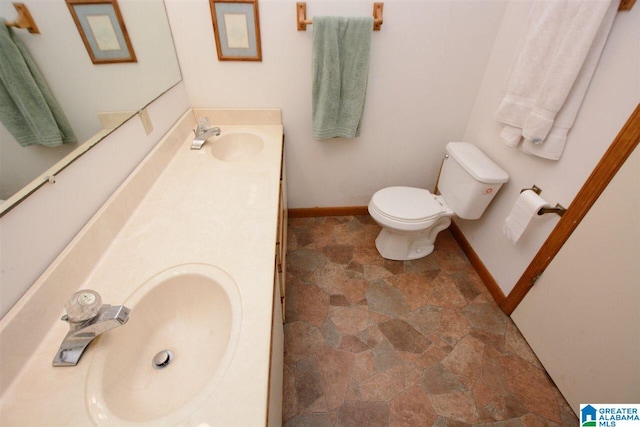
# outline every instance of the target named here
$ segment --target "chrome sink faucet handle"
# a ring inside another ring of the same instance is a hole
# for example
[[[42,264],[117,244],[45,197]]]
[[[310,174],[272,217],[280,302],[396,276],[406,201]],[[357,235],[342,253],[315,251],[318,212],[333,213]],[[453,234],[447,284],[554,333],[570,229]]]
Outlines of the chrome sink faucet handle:
[[[113,306],[106,304],[102,304],[100,295],[96,291],[90,290],[82,290],[73,294],[65,305],[66,313],[61,320],[68,321],[70,329],[60,346],[52,362],[53,366],[75,366],[78,362],[88,345],[98,336],[105,332],[125,324],[129,317],[130,309],[124,306]]]
[[[206,140],[212,136],[216,136],[220,135],[220,127],[211,127],[210,120],[208,117],[202,117],[198,123],[196,128],[194,129],[195,137],[192,143],[191,148],[193,150],[199,150],[205,144]]]

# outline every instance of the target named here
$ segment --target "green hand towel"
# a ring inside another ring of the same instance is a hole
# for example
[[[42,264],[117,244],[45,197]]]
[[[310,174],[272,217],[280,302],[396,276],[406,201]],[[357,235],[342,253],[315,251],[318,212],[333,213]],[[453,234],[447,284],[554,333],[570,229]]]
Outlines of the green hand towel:
[[[365,100],[368,76],[371,36],[373,29],[373,18],[313,17],[314,34],[313,45],[313,86],[312,91],[313,137],[319,140],[339,137],[352,138],[359,136]]]
[[[6,26],[5,21],[0,18],[0,120],[8,130],[22,146],[37,144],[53,147],[65,143],[78,141],[66,117],[56,101],[38,67],[21,40],[13,35],[13,30]]]

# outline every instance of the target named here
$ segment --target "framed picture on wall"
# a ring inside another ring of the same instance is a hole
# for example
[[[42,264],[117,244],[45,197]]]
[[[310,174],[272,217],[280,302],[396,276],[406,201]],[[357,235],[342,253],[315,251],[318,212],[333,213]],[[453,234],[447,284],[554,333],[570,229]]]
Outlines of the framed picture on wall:
[[[94,64],[103,64],[127,62],[137,62],[135,54],[116,0],[65,0],[85,46],[91,59]]]
[[[209,0],[214,30],[218,59],[222,61],[262,61],[258,5],[258,0]]]

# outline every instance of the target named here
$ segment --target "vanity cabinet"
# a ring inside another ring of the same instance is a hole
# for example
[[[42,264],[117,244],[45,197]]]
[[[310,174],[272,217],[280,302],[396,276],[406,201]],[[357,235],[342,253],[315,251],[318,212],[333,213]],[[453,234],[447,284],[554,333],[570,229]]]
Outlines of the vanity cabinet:
[[[281,164],[280,177],[279,205],[277,235],[276,240],[276,284],[280,289],[281,300],[282,318],[284,324],[285,318],[286,288],[286,264],[287,242],[288,211],[287,204],[287,191],[285,159],[284,140],[283,135],[283,142]]]
[[[278,214],[274,279],[274,287],[272,309],[271,342],[269,384],[268,414],[267,421],[267,426],[282,426],[282,420],[284,351],[284,331],[283,327],[285,308],[286,253],[287,249],[287,208],[286,177],[284,147],[284,136],[283,141],[280,175]]]
[[[283,320],[282,316],[280,286],[278,279],[278,274],[276,270],[276,277],[274,290],[273,309],[271,337],[270,367],[269,378],[269,390],[267,422],[267,426],[282,426],[283,385],[284,353],[284,337]]]

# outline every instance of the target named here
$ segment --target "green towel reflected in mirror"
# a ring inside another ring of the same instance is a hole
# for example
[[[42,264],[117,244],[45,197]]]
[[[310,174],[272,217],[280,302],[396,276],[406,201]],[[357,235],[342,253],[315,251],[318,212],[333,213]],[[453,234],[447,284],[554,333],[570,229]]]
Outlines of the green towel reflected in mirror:
[[[4,20],[0,18],[0,121],[22,146],[27,146],[36,144],[53,147],[78,141],[64,113],[55,99],[39,69],[23,43],[6,24]]]

